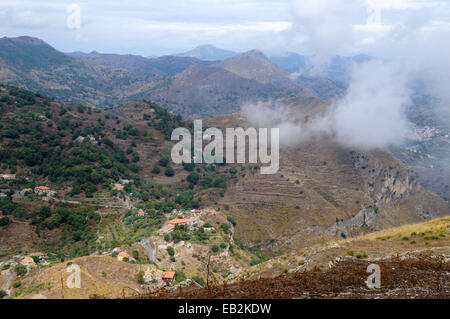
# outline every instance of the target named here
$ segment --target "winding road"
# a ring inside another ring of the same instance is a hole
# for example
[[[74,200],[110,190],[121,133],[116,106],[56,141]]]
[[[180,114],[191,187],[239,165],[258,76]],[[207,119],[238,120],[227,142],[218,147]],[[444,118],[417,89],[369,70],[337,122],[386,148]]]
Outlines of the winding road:
[[[1,289],[1,290],[5,291],[9,296],[10,292],[9,288],[14,277],[14,271],[11,269],[8,275],[7,281],[4,284]]]
[[[155,253],[151,247],[152,246],[151,242],[150,242],[153,237],[153,236],[146,239],[143,239],[141,243],[140,244],[146,249],[148,256],[149,260],[152,262],[156,262],[156,258]]]

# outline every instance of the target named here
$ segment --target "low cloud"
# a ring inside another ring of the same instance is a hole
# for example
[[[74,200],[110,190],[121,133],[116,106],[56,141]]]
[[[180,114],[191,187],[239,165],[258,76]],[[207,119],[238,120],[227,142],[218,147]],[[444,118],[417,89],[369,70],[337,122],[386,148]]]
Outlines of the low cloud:
[[[408,79],[396,64],[375,60],[366,63],[352,70],[352,81],[344,98],[336,103],[333,114],[333,119],[337,141],[345,146],[361,148],[382,148],[403,143],[407,138],[412,136],[411,126],[406,117],[405,112],[406,107],[411,103],[410,97],[411,93],[408,87]]]
[[[351,75],[352,80],[345,96],[341,99],[331,104],[326,111],[316,113],[315,115],[303,114],[294,108],[289,108],[282,104],[271,102],[261,102],[246,106],[243,111],[251,125],[262,127],[268,127],[275,126],[280,128],[280,141],[282,145],[293,146],[312,139],[324,137],[333,138],[343,147],[347,147],[367,150],[377,148],[382,148],[401,144],[408,138],[413,136],[411,125],[405,116],[405,109],[411,103],[408,85],[408,79],[398,65],[378,60],[371,60],[352,70]]]

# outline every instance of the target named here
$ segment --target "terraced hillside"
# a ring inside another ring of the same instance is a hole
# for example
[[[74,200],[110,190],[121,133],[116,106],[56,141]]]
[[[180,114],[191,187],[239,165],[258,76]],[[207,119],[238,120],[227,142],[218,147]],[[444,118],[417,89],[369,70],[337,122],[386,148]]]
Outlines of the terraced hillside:
[[[235,185],[228,188],[219,204],[229,206],[229,212],[238,222],[235,235],[249,244],[262,248],[276,251],[302,247],[327,240],[334,236],[345,238],[410,222],[417,222],[446,215],[450,212],[449,203],[422,187],[417,174],[387,151],[377,150],[366,152],[341,147],[330,135],[299,142],[295,145],[282,147],[280,151],[280,169],[277,175],[266,175],[256,174],[245,165],[240,169],[238,181]],[[300,121],[304,121],[310,116],[326,109],[327,104],[316,99],[295,99],[286,103],[291,103],[292,116],[298,115]],[[249,127],[244,111],[207,120],[208,126],[227,127]]]

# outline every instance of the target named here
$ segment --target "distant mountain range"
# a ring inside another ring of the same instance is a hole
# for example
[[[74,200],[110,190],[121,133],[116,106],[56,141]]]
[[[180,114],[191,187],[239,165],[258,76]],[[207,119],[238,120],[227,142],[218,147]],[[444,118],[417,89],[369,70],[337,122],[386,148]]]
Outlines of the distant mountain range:
[[[55,49],[40,39],[25,36],[16,38],[0,38],[0,83],[10,84],[51,95],[65,103],[82,104],[95,107],[109,107],[135,100],[154,100],[168,109],[189,118],[200,117],[208,117],[231,112],[239,109],[247,102],[270,98],[274,99],[296,96],[314,96],[327,99],[342,95],[345,90],[345,81],[352,58],[337,58],[330,68],[330,77],[322,76],[308,75],[307,69],[308,57],[292,53],[282,58],[267,58],[261,51],[253,50],[239,54],[207,45],[198,47],[186,53],[150,58],[134,55],[105,54],[96,52],[86,53],[81,52],[63,53]],[[300,72],[296,79],[291,76],[291,72]]]
[[[95,51],[89,53],[81,53],[77,52],[71,53],[68,54],[82,59],[87,62],[92,64],[113,67],[113,68],[122,69],[134,74],[147,75],[166,75],[173,76],[183,71],[192,65],[202,65],[206,66],[214,64],[215,62],[201,60],[196,58],[172,56],[164,56],[153,58],[147,58],[140,56],[128,54],[127,55],[111,54],[102,54]]]

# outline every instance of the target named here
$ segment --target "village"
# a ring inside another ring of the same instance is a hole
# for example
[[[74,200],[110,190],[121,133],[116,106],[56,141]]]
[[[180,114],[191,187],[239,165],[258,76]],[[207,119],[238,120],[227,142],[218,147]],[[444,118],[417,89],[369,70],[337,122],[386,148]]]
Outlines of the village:
[[[109,256],[118,262],[140,265],[145,265],[141,283],[146,286],[157,287],[178,284],[177,271],[187,271],[190,277],[203,271],[201,257],[213,253],[216,258],[220,260],[222,276],[238,273],[241,267],[239,263],[230,252],[233,241],[234,226],[223,214],[212,208],[192,209],[183,209],[179,207],[168,212],[161,212],[164,222],[149,236],[145,236],[133,244],[123,244],[115,246],[103,245],[106,240],[111,241],[111,238],[106,238],[108,234],[97,229],[97,238],[96,242],[100,248],[90,252],[88,256]],[[116,214],[125,220],[128,216],[134,221],[152,220],[155,213],[154,209],[146,209],[142,202],[136,201],[135,194],[131,191],[134,181],[122,178],[110,184],[110,190],[105,190],[108,199],[102,203],[94,202],[88,198],[68,197],[70,189],[55,189],[48,183],[36,184],[25,176],[13,174],[0,174],[0,179],[4,183],[0,191],[0,197],[9,197],[16,201],[46,202],[53,203],[69,204],[73,207],[88,205],[105,217],[111,214]],[[21,278],[17,271],[24,272],[31,276],[35,270],[63,262],[70,263],[71,258],[77,258],[71,255],[67,249],[64,253],[55,254],[50,252],[31,253],[23,252],[0,262],[1,275],[0,282],[0,289],[9,294],[15,282]],[[15,181],[19,179],[24,179],[28,182],[19,190]],[[179,232],[195,238],[176,238]],[[202,241],[197,239],[198,234],[202,236]],[[15,189],[6,189],[6,184]],[[225,233],[221,227],[227,228]],[[141,252],[138,257],[136,251]]]
[[[94,252],[89,256],[110,256],[119,262],[123,262],[135,264],[141,264],[143,260],[136,260],[136,246],[140,246],[145,250],[148,265],[143,273],[141,284],[154,287],[158,287],[174,285],[176,280],[176,272],[181,266],[173,262],[175,257],[186,260],[180,262],[193,268],[199,261],[188,261],[199,252],[206,252],[211,250],[203,244],[190,242],[185,240],[172,240],[170,235],[174,230],[181,229],[185,231],[194,233],[200,229],[207,236],[215,236],[217,228],[204,221],[206,217],[222,216],[216,210],[208,209],[176,209],[164,214],[165,222],[152,236],[143,239],[132,247],[128,246],[120,246],[107,250]],[[0,289],[4,291],[9,295],[12,287],[16,286],[20,276],[27,273],[31,274],[34,270],[50,266],[57,263],[70,261],[69,254],[60,256],[38,252],[16,255],[0,262],[1,276],[5,279]],[[21,199],[35,196],[44,201],[67,201],[57,198],[58,192],[45,185],[39,185],[33,188],[26,188],[14,191],[12,196]],[[137,218],[146,218],[148,214],[145,209],[133,207],[131,198],[133,194],[125,192],[125,186],[132,181],[122,180],[118,183],[113,184],[111,188],[117,198],[122,197],[126,208]],[[225,220],[231,230],[229,237],[229,244],[221,246],[217,256],[224,260],[228,260],[230,245],[233,240],[233,224]],[[13,174],[2,174],[0,178],[10,181],[17,177]],[[231,268],[232,273],[237,273],[240,267],[235,263]],[[189,279],[185,279],[183,284],[198,284]],[[6,197],[9,190],[2,190],[1,197]],[[98,234],[97,242],[104,240],[104,235]]]

